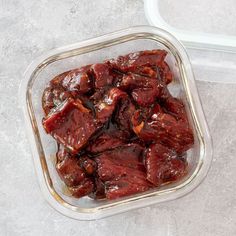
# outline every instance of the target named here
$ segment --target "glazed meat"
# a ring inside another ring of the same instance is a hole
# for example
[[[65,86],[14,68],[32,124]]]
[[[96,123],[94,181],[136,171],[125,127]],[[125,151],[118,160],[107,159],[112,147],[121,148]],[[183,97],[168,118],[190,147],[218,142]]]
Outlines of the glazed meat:
[[[124,56],[120,56],[116,59],[108,60],[107,63],[118,70],[122,72],[130,72],[150,77],[157,78],[158,75],[160,75],[163,81],[167,84],[169,84],[172,80],[172,74],[168,65],[165,61],[164,61],[167,54],[167,52],[163,50],[146,50],[148,51],[143,51],[132,53],[129,54]]]
[[[73,196],[78,197],[82,197],[89,194],[93,192],[94,186],[93,179],[87,176],[83,165],[80,160],[76,156],[72,155],[68,152],[66,150],[61,144],[59,148],[59,149],[56,156],[57,156],[57,160],[56,169],[60,177],[68,187]],[[87,166],[88,159],[89,161],[88,157],[86,162],[86,164],[84,160],[83,162]],[[88,168],[91,169],[91,167]]]
[[[189,125],[186,121],[178,120],[173,116],[167,113],[163,112],[159,105],[155,107],[155,108],[150,118],[146,119],[148,117],[143,117],[141,110],[137,110],[132,118],[133,128],[134,131],[139,138],[146,142],[160,142],[168,147],[173,149],[179,154],[180,154],[188,150],[193,144],[194,140],[193,133]]]
[[[100,153],[107,150],[113,149],[117,147],[122,146],[125,142],[123,138],[122,137],[122,133],[118,132],[117,131],[117,136],[116,133],[104,132],[106,133],[103,133],[94,140],[91,140],[86,149],[88,152],[95,153]]]
[[[151,78],[131,73],[128,74],[123,76],[122,80],[117,84],[117,87],[130,93],[134,101],[140,106],[145,106],[153,104],[158,97],[160,96],[162,87],[159,79],[155,78]]]
[[[100,101],[94,106],[96,111],[96,119],[98,123],[105,123],[111,116],[115,110],[117,104],[120,99],[124,99],[128,97],[128,95],[124,92],[117,88],[111,88],[103,97],[101,101]]]
[[[156,186],[160,186],[163,183],[177,180],[184,176],[186,172],[187,164],[186,160],[182,159],[179,157],[177,155],[174,151],[161,144],[153,144],[147,149],[146,150],[145,157],[145,161],[147,172],[147,179]]]
[[[93,74],[94,72],[95,83],[94,81],[95,87],[96,89],[100,89],[110,85],[112,85],[113,80],[113,76],[114,76],[112,71],[108,65],[104,64],[95,64],[92,66]]]
[[[100,180],[104,183],[105,193],[107,199],[115,199],[120,197],[129,195],[145,191],[151,188],[152,184],[146,179],[146,175],[145,168],[143,164],[140,160],[142,154],[143,148],[136,144],[129,144],[120,147],[111,151],[105,152],[95,158],[95,159],[98,164],[98,176]]]
[[[69,71],[63,79],[61,83],[62,87],[68,91],[73,92],[75,93],[73,94],[80,93],[85,94],[92,90],[93,90],[93,79],[90,65],[87,66]]]
[[[47,133],[50,133],[59,143],[64,145],[73,155],[80,151],[82,147],[86,144],[91,135],[95,132],[97,128],[91,112],[83,106],[80,100],[69,99],[56,108],[55,111],[43,119],[43,125]]]
[[[127,134],[129,138],[133,134],[131,120],[132,116],[136,109],[134,104],[130,101],[132,100],[128,98],[123,101],[123,99],[118,106],[114,116],[114,121],[120,131]]]
[[[64,101],[69,98],[76,98],[80,95],[88,92],[93,89],[93,79],[91,75],[90,68],[90,66],[86,66],[84,67],[65,72],[57,76],[53,79],[50,82],[44,91],[42,99],[42,106],[44,110],[45,114],[47,114],[54,108],[59,105]]]
[[[58,145],[56,169],[60,177],[74,197],[78,198],[88,196],[94,199],[107,199],[111,200],[144,192],[161,186],[170,182],[177,181],[184,177],[188,171],[188,165],[185,153],[194,145],[194,136],[183,101],[172,96],[167,85],[173,81],[173,75],[168,63],[168,55],[166,51],[157,49],[137,52],[102,62],[81,67],[62,73],[51,80],[45,89],[42,96],[42,105],[45,115],[42,121],[45,131],[55,139]]]

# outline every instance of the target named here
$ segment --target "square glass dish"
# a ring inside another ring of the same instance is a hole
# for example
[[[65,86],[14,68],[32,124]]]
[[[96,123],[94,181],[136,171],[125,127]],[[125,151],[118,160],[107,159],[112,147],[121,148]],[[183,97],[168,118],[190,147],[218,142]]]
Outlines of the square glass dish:
[[[206,175],[211,163],[212,155],[212,150],[211,139],[202,109],[195,83],[194,77],[189,59],[181,43],[171,35],[165,31],[154,27],[142,26],[137,26],[71,45],[53,50],[43,55],[32,63],[28,68],[25,74],[20,91],[20,101],[23,109],[28,136],[32,151],[33,158],[41,189],[47,201],[57,210],[63,214],[76,219],[83,220],[91,220],[105,217],[133,209],[142,207],[157,203],[175,199],[188,193],[198,186]],[[181,181],[159,187],[143,193],[111,201],[105,200],[95,200],[85,197],[78,199],[71,197],[59,177],[55,169],[55,155],[57,148],[56,141],[49,135],[47,135],[42,126],[42,119],[44,115],[41,104],[41,99],[43,91],[47,83],[55,76],[63,72],[85,65],[100,62],[106,59],[112,58],[132,52],[150,49],[164,49],[168,52],[167,61],[174,75],[174,81],[168,86],[172,94],[180,98],[184,101],[187,111],[189,120],[193,128],[195,141],[194,146],[187,154],[187,158],[189,165],[189,173]]]

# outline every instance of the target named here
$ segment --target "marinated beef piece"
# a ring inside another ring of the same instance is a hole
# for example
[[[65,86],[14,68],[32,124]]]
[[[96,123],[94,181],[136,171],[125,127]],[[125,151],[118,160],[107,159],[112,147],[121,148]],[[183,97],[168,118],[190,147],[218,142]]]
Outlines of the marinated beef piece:
[[[93,74],[94,72],[95,83],[95,87],[96,89],[100,89],[110,85],[112,85],[113,79],[112,71],[111,70],[109,66],[105,64],[95,64],[92,66]]]
[[[96,115],[96,113],[93,102],[85,95],[83,94],[77,93],[75,100],[80,100],[85,108],[87,108],[93,115],[94,118]]]
[[[132,96],[134,100],[137,104],[141,106],[145,106],[150,105],[155,102],[157,94],[155,90],[151,88],[137,88],[139,89],[134,89],[132,92]]]
[[[102,100],[95,105],[96,113],[97,116],[96,117],[98,123],[104,123],[110,118],[114,111],[119,100],[125,98],[129,97],[128,96],[126,93],[117,88],[111,88],[104,96]]]
[[[146,175],[145,171],[136,170],[128,167],[123,167],[123,177],[117,179],[113,179],[105,182],[106,196],[106,198],[111,200],[139,193],[146,191],[152,188],[153,186],[151,183],[146,180]]]
[[[72,195],[73,196],[77,198],[82,198],[80,197],[86,196],[90,194],[94,191],[94,184],[92,180],[93,179],[88,178],[83,181],[85,182],[83,182],[79,185],[78,186],[68,187],[69,190]]]
[[[78,92],[83,94],[88,92],[92,90],[93,88],[93,78],[91,74],[91,66],[89,65],[84,67],[83,67],[69,71],[69,72],[63,79],[61,83],[62,87],[69,91],[74,92]]]
[[[140,114],[140,111],[136,111],[133,117],[132,116],[133,129],[137,136],[146,142],[160,142],[168,147],[173,149],[180,154],[186,151],[192,147],[194,140],[192,131],[186,123],[176,120],[172,115],[165,113],[161,111],[154,112],[151,117],[146,122]]]
[[[83,182],[85,178],[85,173],[82,169],[79,164],[78,158],[77,158],[74,156],[72,156],[68,153],[65,157],[65,159],[57,164],[56,167],[57,171],[61,178],[65,183],[68,187],[76,186]]]
[[[92,88],[93,90],[92,84],[93,84],[91,75],[90,77],[89,75],[90,71],[89,73],[90,66],[86,66],[81,68],[65,72],[57,76],[53,79],[51,80],[49,84],[44,91],[42,98],[42,106],[44,111],[46,115],[48,115],[52,109],[59,105],[67,99],[69,98],[76,97],[80,97],[82,93],[83,94],[90,91]]]
[[[160,81],[159,82],[157,78],[151,78],[134,74],[130,73],[128,74],[123,76],[122,81],[116,85],[121,89],[126,91],[130,91],[133,98],[137,103],[137,104],[141,106],[145,106],[153,104],[154,102],[159,96],[161,92],[162,87]]]
[[[170,69],[168,65],[165,61],[162,61],[159,66],[158,69],[160,75],[163,81],[164,82],[166,83],[164,84],[168,84],[172,82],[173,78],[173,76]]]
[[[159,81],[155,78],[151,78],[144,76],[131,73],[128,73],[122,77],[122,79],[117,85],[117,87],[125,91],[132,91],[133,89],[140,88],[152,88],[157,90],[157,96],[159,93],[159,89],[158,91],[159,85]]]
[[[187,126],[188,124],[188,120],[185,108],[183,103],[180,99],[169,96],[168,98],[164,100],[163,105],[167,112],[174,116],[176,119],[185,122]]]
[[[113,123],[113,119],[110,119],[98,133],[91,138],[86,148],[86,152],[87,151],[94,154],[99,153],[116,148],[122,146],[127,143],[131,141],[132,136],[131,135],[127,130],[117,129],[117,124]],[[133,135],[135,135],[134,132]]]
[[[153,77],[158,75],[156,74],[160,74],[163,81],[167,84],[171,82],[172,80],[172,74],[170,71],[169,67],[165,61],[164,61],[167,54],[167,52],[163,50],[146,50],[148,51],[143,51],[132,53],[129,54],[124,56],[120,56],[116,59],[112,59],[107,61],[107,63],[118,70],[126,73],[128,72],[132,72],[138,74],[145,75]],[[156,72],[154,71],[158,71],[158,73]]]
[[[147,77],[154,78],[158,78],[159,75],[158,74],[159,72],[155,66],[144,66],[142,67],[137,67],[134,73],[140,75]]]
[[[121,139],[117,137],[113,137],[115,136],[106,132],[107,133],[102,133],[99,137],[94,140],[91,140],[91,141],[87,147],[86,149],[88,152],[95,153],[99,153],[108,150],[113,149],[117,147],[122,146],[124,143],[125,142]]]
[[[156,66],[160,65],[162,61],[164,61],[165,58],[167,54],[167,52],[163,50],[148,50],[146,51],[141,51],[129,54],[124,56],[120,56],[116,59],[112,59],[107,61],[107,63],[111,65],[112,67],[117,69],[123,72],[135,72],[136,69],[140,67],[149,66]]]
[[[133,104],[130,99],[125,99],[124,101],[122,100],[117,108],[117,109],[114,116],[114,121],[117,125],[118,129],[128,133],[129,138],[133,133],[131,121],[132,116],[135,111],[136,110],[134,105]]]
[[[47,117],[43,119],[43,125],[47,133],[50,133],[57,141],[65,146],[71,153],[75,154],[86,144],[88,140],[91,136],[99,127],[95,125],[93,117],[91,113],[88,109],[83,106],[80,100],[69,99],[58,107],[56,109],[53,113],[48,115]]]
[[[57,106],[58,106],[67,99],[73,96],[67,91],[65,91],[65,89],[59,86],[58,87],[54,87],[49,85],[44,91],[43,93],[42,100],[42,106],[45,114],[48,115],[52,110],[54,108]]]
[[[152,144],[145,152],[145,161],[147,172],[147,179],[156,186],[160,186],[162,184],[167,182],[179,180],[181,178],[187,173],[187,164],[186,160],[179,158],[176,153],[172,150],[166,147],[161,144]]]
[[[52,79],[49,83],[45,89],[43,93],[42,100],[42,106],[44,111],[46,115],[48,115],[52,109],[59,105],[64,101],[70,97],[72,97],[72,96],[69,91],[67,91],[61,86],[61,82],[69,72],[65,72],[61,74]]]
[[[135,133],[138,134],[139,134],[144,125],[144,122],[146,122],[151,118],[153,114],[158,114],[161,112],[163,112],[161,106],[157,103],[151,106],[147,107],[142,107],[136,110],[133,114],[131,119],[132,127]]]
[[[136,144],[131,144],[103,153],[99,156],[94,159],[98,164],[98,175],[100,179],[104,184],[105,188],[105,194],[107,199],[114,199],[125,196],[145,191],[151,188],[152,184],[146,180],[146,175],[145,168],[140,160],[143,148]]]
[[[71,72],[69,71],[65,71],[67,72],[64,72],[54,77],[49,83],[49,84],[51,87],[55,87],[62,86],[62,82],[65,77]]]
[[[134,143],[129,143],[112,150],[104,152],[97,157],[96,156],[95,160],[98,164],[98,174],[100,178],[104,181],[105,181],[114,177],[117,176],[112,170],[106,163],[110,163],[111,162],[119,167],[120,166],[127,167],[144,170],[144,167],[142,163],[142,154],[144,150],[144,149],[141,145]],[[102,168],[100,168],[101,166],[102,163]]]
[[[92,192],[94,188],[93,180],[89,177],[87,177],[83,169],[81,168],[79,160],[76,156],[72,155],[66,151],[66,150],[61,144],[60,147],[57,153],[57,160],[56,169],[60,177],[68,187],[69,191],[71,192],[73,196],[78,197],[86,196]]]

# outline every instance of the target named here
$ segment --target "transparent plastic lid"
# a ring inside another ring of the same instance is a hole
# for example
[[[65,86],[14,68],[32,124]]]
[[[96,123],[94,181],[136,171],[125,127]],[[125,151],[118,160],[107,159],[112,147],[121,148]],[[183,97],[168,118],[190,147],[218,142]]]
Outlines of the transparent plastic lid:
[[[229,0],[225,1],[219,0],[206,0],[208,1],[197,0],[193,1],[189,0],[167,0],[163,1],[159,0],[145,0],[145,10],[146,16],[150,24],[164,29],[175,35],[178,39],[182,41],[185,46],[201,48],[212,48],[222,50],[236,50],[236,26],[235,22],[236,8],[235,0]]]
[[[206,0],[208,1],[197,0],[193,1],[189,0],[167,0],[163,1],[159,0],[144,0],[144,5],[146,17],[149,23],[154,26],[161,28],[169,32],[182,42],[185,47],[186,48],[197,80],[226,83],[236,83],[236,26],[235,22],[236,10],[236,4],[235,0],[229,0],[225,1],[219,0]]]

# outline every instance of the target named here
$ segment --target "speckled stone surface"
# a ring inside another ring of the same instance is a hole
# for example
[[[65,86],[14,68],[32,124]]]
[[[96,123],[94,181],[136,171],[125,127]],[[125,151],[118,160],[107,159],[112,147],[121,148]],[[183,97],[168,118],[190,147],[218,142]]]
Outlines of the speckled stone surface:
[[[18,92],[23,73],[29,63],[37,56],[50,49],[79,41],[119,29],[138,24],[147,24],[144,15],[142,0],[100,0],[92,1],[82,0],[78,1],[74,0],[49,1],[45,0],[32,1],[28,0],[0,0],[0,7],[0,148],[0,236],[57,235],[98,235],[105,236],[142,235],[179,236],[188,235],[195,236],[202,235],[207,236],[236,235],[236,154],[236,103],[235,99],[236,85],[201,82],[197,83],[203,106],[213,139],[214,149],[214,154],[212,166],[206,179],[197,189],[181,199],[129,212],[98,221],[82,222],[70,219],[58,213],[47,204],[42,195],[38,185],[21,115],[21,109],[18,103]]]

